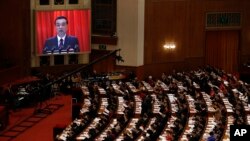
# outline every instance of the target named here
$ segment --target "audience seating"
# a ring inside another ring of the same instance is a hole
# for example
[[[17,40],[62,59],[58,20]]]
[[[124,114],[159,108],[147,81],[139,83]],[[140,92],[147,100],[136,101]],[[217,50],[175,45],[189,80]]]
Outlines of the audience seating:
[[[217,140],[229,140],[229,126],[235,124],[250,124],[250,110],[248,101],[249,88],[248,84],[242,82],[232,75],[226,73],[219,69],[208,66],[194,71],[186,72],[176,72],[170,75],[155,80],[151,77],[142,81],[123,81],[117,80],[113,81],[105,80],[88,84],[81,84],[81,91],[84,98],[82,107],[77,118],[68,126],[64,130],[61,134],[57,135],[57,140],[66,140],[70,138],[78,140],[111,140],[123,141],[132,140],[157,140],[159,141],[168,139],[186,141],[194,139],[204,141],[208,138],[210,132],[214,132],[216,136]],[[82,128],[76,130],[75,126]]]

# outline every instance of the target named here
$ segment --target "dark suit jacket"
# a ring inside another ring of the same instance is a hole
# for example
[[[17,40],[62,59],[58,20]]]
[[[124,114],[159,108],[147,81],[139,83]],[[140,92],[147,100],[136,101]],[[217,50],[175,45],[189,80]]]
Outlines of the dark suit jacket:
[[[57,36],[49,38],[46,40],[43,50],[43,54],[48,54],[65,53],[73,53],[78,52],[80,51],[79,46],[78,40],[77,38],[73,36],[68,36],[68,34],[65,38],[65,39],[64,43],[63,48],[59,48],[58,45],[59,40],[58,42],[57,37]]]

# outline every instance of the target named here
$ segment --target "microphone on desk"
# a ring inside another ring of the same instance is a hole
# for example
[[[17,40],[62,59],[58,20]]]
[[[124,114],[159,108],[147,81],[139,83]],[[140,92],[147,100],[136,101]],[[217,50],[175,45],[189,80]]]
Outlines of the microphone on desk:
[[[46,46],[44,47],[42,52],[45,54],[47,54],[48,47]]]
[[[63,53],[67,52],[66,51],[63,46],[60,46],[58,50],[60,54]]]
[[[51,50],[52,53],[54,53],[56,47],[54,45]]]
[[[61,53],[62,49],[63,48],[59,48],[59,53]]]
[[[71,52],[71,48],[72,49],[70,45],[68,45],[66,51],[67,49],[67,53]]]
[[[77,43],[74,47],[74,52],[79,52],[79,45]]]
[[[47,51],[48,49],[48,47],[46,45],[43,50],[43,51]]]

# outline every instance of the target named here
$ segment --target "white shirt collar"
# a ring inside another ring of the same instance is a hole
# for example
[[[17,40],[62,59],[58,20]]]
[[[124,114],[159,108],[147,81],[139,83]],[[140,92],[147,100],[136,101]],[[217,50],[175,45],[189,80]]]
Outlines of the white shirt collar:
[[[58,47],[60,43],[60,39],[63,39],[63,45],[65,43],[66,33],[63,37],[59,37],[57,34]]]
[[[61,39],[65,40],[66,36],[66,33],[62,38],[57,35],[58,42],[59,40],[60,42],[60,38]]]

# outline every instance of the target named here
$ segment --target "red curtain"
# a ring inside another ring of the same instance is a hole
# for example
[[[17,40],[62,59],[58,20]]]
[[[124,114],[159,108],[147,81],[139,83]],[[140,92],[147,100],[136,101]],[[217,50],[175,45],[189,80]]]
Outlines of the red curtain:
[[[90,17],[91,15],[90,10],[58,10],[56,11],[36,11],[36,22],[35,26],[36,32],[36,44],[37,52],[38,54],[42,54],[42,50],[46,39],[53,36],[56,36],[56,30],[54,24],[55,18],[58,16],[66,16],[68,19],[68,33],[66,34],[72,35],[77,37],[79,41],[80,52],[90,52]]]
[[[233,73],[238,71],[238,59],[239,39],[239,31],[237,30],[227,31],[221,30],[223,31],[207,31],[206,34],[206,42],[205,63],[216,67],[224,70],[228,73]]]

